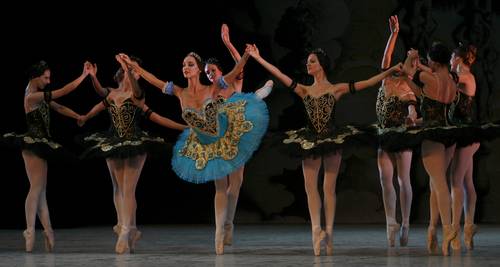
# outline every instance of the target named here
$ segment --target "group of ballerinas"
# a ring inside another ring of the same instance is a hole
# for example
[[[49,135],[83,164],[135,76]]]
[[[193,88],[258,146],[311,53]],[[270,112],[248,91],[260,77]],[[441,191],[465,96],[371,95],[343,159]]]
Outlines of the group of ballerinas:
[[[138,59],[121,54],[115,56],[120,66],[114,77],[119,87],[114,89],[101,86],[96,76],[97,66],[86,61],[82,73],[77,79],[58,90],[43,91],[50,82],[50,70],[44,61],[33,66],[24,100],[28,131],[24,134],[3,134],[3,140],[21,146],[30,188],[26,201],[26,215],[27,227],[23,234],[26,241],[26,251],[32,251],[35,239],[35,218],[38,213],[44,229],[46,249],[52,251],[54,244],[54,233],[51,226],[45,194],[47,179],[47,159],[64,153],[60,145],[51,140],[49,129],[49,107],[64,115],[76,119],[80,126],[103,110],[107,110],[111,118],[109,131],[95,133],[82,139],[85,146],[84,156],[105,158],[112,180],[117,223],[113,228],[118,237],[114,250],[120,254],[134,251],[141,234],[136,225],[136,207],[135,190],[147,155],[166,149],[164,138],[152,136],[140,128],[139,121],[144,118],[168,128],[182,131],[173,149],[172,168],[181,179],[195,183],[215,182],[215,252],[219,255],[224,253],[224,246],[232,244],[235,212],[245,164],[259,145],[267,129],[269,116],[266,104],[263,100],[272,90],[273,82],[269,81],[254,93],[242,93],[243,67],[251,56],[287,87],[302,98],[307,114],[307,124],[304,128],[285,132],[281,146],[289,150],[289,154],[301,157],[312,230],[313,255],[321,255],[321,244],[326,244],[326,255],[333,255],[333,227],[336,203],[335,186],[344,146],[356,141],[364,132],[352,126],[342,127],[334,126],[335,105],[343,95],[371,87],[382,81],[377,104],[379,147],[378,160],[387,221],[387,235],[390,246],[394,246],[396,234],[401,231],[400,243],[404,246],[408,241],[411,189],[409,173],[413,146],[421,144],[424,165],[430,177],[431,195],[431,224],[429,228],[428,249],[434,252],[437,246],[436,227],[439,214],[443,225],[443,254],[447,255],[449,242],[455,248],[459,247],[458,231],[465,184],[466,194],[464,237],[467,248],[472,248],[475,227],[473,223],[475,196],[472,180],[472,156],[477,149],[479,140],[465,138],[463,128],[481,134],[485,127],[473,126],[466,118],[459,122],[460,126],[450,126],[445,113],[460,91],[461,101],[473,98],[475,87],[470,68],[476,51],[460,47],[455,50],[452,59],[452,70],[459,75],[456,82],[447,67],[451,57],[442,44],[433,45],[428,54],[429,64],[425,66],[419,62],[418,51],[410,50],[404,64],[399,63],[389,68],[399,27],[396,17],[390,17],[391,33],[382,63],[383,72],[363,81],[333,84],[328,81],[330,62],[326,53],[321,49],[312,50],[307,57],[307,73],[315,79],[311,86],[298,83],[261,57],[256,45],[247,45],[242,57],[231,42],[227,25],[223,25],[221,31],[222,39],[236,63],[233,69],[225,75],[216,59],[207,60],[204,64],[199,55],[191,51],[183,60],[182,72],[187,81],[187,87],[183,88],[160,79],[144,69]],[[187,125],[175,122],[155,112],[145,104],[145,94],[136,81],[141,77],[165,94],[177,96],[181,105],[182,117]],[[73,91],[89,74],[97,93],[104,99],[83,116],[52,101]],[[402,227],[396,222],[395,209],[396,198],[392,184],[394,166],[401,186]],[[323,163],[324,173],[323,191],[324,195],[325,227],[321,226],[321,200],[318,185],[319,169]],[[453,221],[451,217],[450,195],[446,181],[446,169],[452,158]],[[421,119],[417,119],[416,96],[422,96]],[[208,86],[199,81],[203,71],[211,82]],[[460,101],[453,110],[465,110],[464,116],[470,116],[470,112],[460,106]],[[461,144],[461,148],[455,150],[455,143]]]
[[[21,148],[30,184],[30,188],[26,201],[26,218],[27,226],[24,232],[26,251],[32,252],[35,241],[35,222],[37,213],[43,225],[46,250],[52,252],[54,245],[54,232],[51,225],[45,193],[47,180],[47,160],[54,158],[59,159],[67,155],[62,146],[51,139],[49,128],[49,107],[76,120],[81,127],[91,118],[106,109],[110,116],[110,129],[105,132],[97,132],[80,140],[86,148],[81,157],[98,157],[105,158],[112,180],[117,223],[113,228],[118,237],[114,250],[120,254],[134,251],[136,242],[140,239],[142,234],[136,227],[136,205],[135,190],[147,155],[158,153],[166,149],[164,138],[152,136],[140,128],[140,120],[145,118],[165,127],[177,130],[184,130],[175,146],[172,167],[179,177],[193,183],[215,182],[216,252],[222,255],[225,245],[232,245],[233,221],[240,188],[242,183],[244,166],[258,146],[267,129],[269,117],[266,105],[262,100],[272,91],[273,81],[267,81],[263,87],[251,94],[242,93],[243,77],[243,68],[250,55],[246,52],[242,57],[231,43],[227,25],[223,25],[221,31],[222,40],[237,63],[232,71],[224,75],[216,58],[209,59],[204,63],[196,53],[190,52],[183,61],[182,72],[188,83],[186,89],[169,82],[163,82],[142,68],[138,59],[121,54],[115,56],[120,66],[114,77],[119,88],[103,87],[97,78],[97,65],[85,61],[82,74],[74,81],[60,89],[49,91],[43,90],[50,82],[50,69],[46,62],[41,61],[32,66],[25,95],[25,109],[28,132],[23,134],[7,133],[2,136],[2,142],[13,144]],[[152,111],[145,103],[145,94],[136,81],[141,77],[159,88],[165,94],[177,96],[181,104],[183,118],[190,126],[175,122]],[[53,100],[72,92],[89,74],[96,91],[103,99],[86,114],[81,115],[68,108],[58,104]],[[200,82],[200,76],[203,71],[212,84],[206,86]]]
[[[473,181],[473,156],[478,149],[480,140],[496,137],[498,133],[498,125],[485,124],[481,125],[474,119],[473,106],[476,89],[475,79],[470,69],[476,58],[476,49],[473,45],[465,46],[461,44],[451,52],[444,44],[434,43],[427,54],[428,66],[421,64],[418,51],[412,50],[408,51],[402,75],[388,77],[383,81],[377,100],[377,113],[379,124],[380,144],[378,152],[378,165],[383,194],[384,207],[386,213],[387,235],[389,246],[394,246],[396,235],[400,232],[400,245],[405,247],[408,242],[410,209],[412,198],[412,191],[410,181],[410,173],[412,150],[416,142],[421,143],[422,161],[430,179],[430,220],[427,236],[427,248],[430,254],[438,251],[436,228],[440,217],[443,226],[442,255],[448,255],[450,243],[454,251],[461,251],[461,224],[462,208],[465,214],[464,227],[464,242],[467,249],[472,251],[474,244],[473,237],[477,231],[474,222],[476,196]],[[389,66],[399,30],[398,16],[392,16],[389,20],[391,34],[387,43],[382,62],[382,69]],[[402,225],[396,222],[396,196],[392,180],[395,166],[400,189],[400,201]],[[421,100],[420,109],[423,118],[417,120],[416,111],[416,96]],[[451,186],[451,195],[447,182],[449,178]],[[418,130],[413,126],[420,124]],[[447,177],[448,168],[450,175]]]

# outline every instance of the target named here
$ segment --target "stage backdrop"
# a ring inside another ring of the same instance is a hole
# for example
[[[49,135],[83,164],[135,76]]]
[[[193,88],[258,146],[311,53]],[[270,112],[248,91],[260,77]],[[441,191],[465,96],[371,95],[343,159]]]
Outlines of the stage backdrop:
[[[388,17],[395,14],[399,16],[401,30],[393,58],[393,64],[403,60],[409,47],[419,49],[423,53],[435,39],[453,47],[460,41],[476,44],[479,58],[473,68],[478,88],[476,106],[481,121],[500,120],[500,91],[499,38],[499,4],[493,1],[389,1],[353,0],[278,1],[251,0],[247,1],[212,1],[192,7],[186,3],[167,9],[145,3],[134,7],[98,8],[88,5],[78,8],[62,6],[62,13],[49,6],[33,6],[9,10],[17,19],[7,21],[2,17],[4,36],[2,105],[0,105],[1,132],[25,132],[23,96],[27,81],[26,69],[39,59],[47,60],[52,69],[52,89],[59,88],[79,75],[85,60],[98,63],[98,76],[105,86],[116,86],[111,78],[119,65],[113,60],[116,53],[123,52],[142,57],[143,66],[162,79],[171,80],[182,86],[186,85],[181,73],[181,61],[188,52],[195,51],[205,58],[217,55],[228,71],[234,64],[220,38],[220,25],[228,22],[232,42],[243,53],[245,43],[256,43],[262,56],[277,65],[285,73],[305,83],[310,82],[305,74],[306,49],[317,47],[325,49],[335,63],[329,77],[333,83],[364,79],[379,72],[382,55],[389,34]],[[247,165],[236,220],[245,223],[271,222],[300,223],[309,220],[300,162],[277,152],[267,137],[254,157]],[[54,227],[71,227],[115,223],[111,182],[104,160],[69,160],[65,162],[49,162],[47,196]],[[213,223],[213,184],[196,185],[183,182],[172,172],[170,164],[171,150],[147,160],[137,189],[138,211],[138,224],[191,223]],[[337,183],[337,208],[336,223],[384,223],[385,218],[376,160],[376,151],[368,146],[345,149]],[[500,140],[482,143],[474,159],[474,179],[478,195],[476,218],[479,223],[500,223]],[[0,188],[1,228],[24,228],[24,199],[29,187],[20,151],[2,147],[0,151],[1,184]],[[298,98],[276,80],[275,89],[266,100],[271,114],[269,135],[303,126],[303,107]],[[340,100],[336,112],[337,124],[375,124],[375,104],[378,87],[374,87]],[[54,138],[78,155],[82,149],[74,142],[76,136],[108,128],[109,118],[104,112],[80,129],[74,121],[52,112],[51,127]],[[412,223],[426,222],[428,215],[428,177],[422,165],[420,152],[416,149],[412,163],[411,180],[413,188]],[[149,106],[162,115],[181,121],[179,104],[175,97],[166,96],[141,80]],[[86,79],[76,91],[57,101],[83,114],[101,100],[94,92],[90,81]],[[245,91],[252,91],[271,78],[258,64],[250,60],[245,69]],[[146,122],[144,128],[175,143],[178,133]]]

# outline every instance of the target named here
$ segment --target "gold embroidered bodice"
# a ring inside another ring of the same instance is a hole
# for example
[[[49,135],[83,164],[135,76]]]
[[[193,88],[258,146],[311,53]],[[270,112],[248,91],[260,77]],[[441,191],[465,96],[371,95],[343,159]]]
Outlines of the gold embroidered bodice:
[[[182,117],[189,126],[207,135],[214,136],[218,136],[220,132],[219,113],[219,109],[224,100],[222,97],[219,97],[214,100],[210,99],[210,98],[206,100],[202,107],[200,111],[193,109],[189,108],[185,108],[182,113]]]
[[[27,113],[26,114],[26,119],[28,130],[28,134],[34,137],[43,138],[50,138],[50,134],[49,127],[50,123],[49,112],[49,107],[48,102],[42,101],[37,108]]]
[[[384,86],[379,89],[376,104],[376,112],[379,125],[381,128],[392,127],[397,127],[403,125],[408,114],[408,101],[401,101],[399,97],[395,95],[386,98]]]
[[[333,126],[333,121],[335,109],[335,103],[336,103],[334,95],[330,93],[322,95],[318,97],[307,95],[303,98],[303,102],[308,116],[308,127],[312,130],[319,134],[324,133],[330,131]]]
[[[117,106],[114,102],[110,102],[108,109],[112,122],[111,131],[120,138],[131,138],[134,134],[140,130],[138,126],[140,115],[142,111],[139,107],[134,104],[131,98],[125,100],[121,106]]]
[[[217,158],[221,158],[225,160],[232,160],[238,153],[238,147],[241,137],[246,133],[252,130],[254,126],[251,121],[247,120],[245,115],[246,101],[242,100],[228,103],[224,103],[224,99],[218,97],[216,100],[207,102],[201,113],[188,109],[183,110],[183,117],[190,126],[196,125],[197,128],[191,130],[185,145],[179,152],[182,155],[190,158],[194,160],[197,169],[203,169],[210,160]]]

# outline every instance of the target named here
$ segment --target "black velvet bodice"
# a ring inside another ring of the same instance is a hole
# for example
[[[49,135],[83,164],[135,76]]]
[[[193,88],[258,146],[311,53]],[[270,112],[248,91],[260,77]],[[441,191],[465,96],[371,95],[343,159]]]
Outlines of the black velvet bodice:
[[[27,113],[26,114],[26,120],[28,131],[28,135],[39,138],[51,138],[49,128],[50,123],[49,114],[49,105],[44,101],[42,101],[37,108]]]
[[[306,128],[310,131],[314,132],[318,135],[325,135],[330,133],[334,128],[334,122],[335,106],[336,102],[335,98],[333,94],[328,93],[322,95],[318,97],[315,97],[308,95],[303,98],[303,102],[306,110],[307,116],[307,124]]]

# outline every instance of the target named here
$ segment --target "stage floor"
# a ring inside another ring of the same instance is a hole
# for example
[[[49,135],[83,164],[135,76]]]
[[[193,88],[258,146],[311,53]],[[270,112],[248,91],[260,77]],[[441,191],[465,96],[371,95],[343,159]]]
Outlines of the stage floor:
[[[334,256],[313,257],[310,229],[309,225],[270,224],[272,225],[236,225],[233,246],[225,248],[225,255],[215,256],[213,239],[214,225],[154,225],[138,226],[143,233],[134,254],[116,255],[113,250],[116,238],[110,227],[100,227],[65,229],[56,229],[56,247],[53,253],[44,253],[42,231],[37,229],[37,241],[33,253],[24,253],[24,241],[21,230],[0,230],[0,266],[110,266],[125,267],[148,266],[331,266],[500,266],[500,225],[481,225],[475,239],[476,246],[474,251],[457,253],[447,257],[439,255],[428,255],[425,247],[426,227],[422,225],[412,225],[410,232],[409,247],[396,247],[388,249],[386,245],[385,225],[336,225],[334,229]]]

